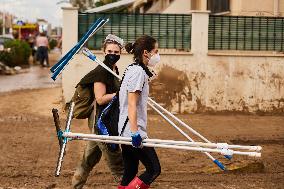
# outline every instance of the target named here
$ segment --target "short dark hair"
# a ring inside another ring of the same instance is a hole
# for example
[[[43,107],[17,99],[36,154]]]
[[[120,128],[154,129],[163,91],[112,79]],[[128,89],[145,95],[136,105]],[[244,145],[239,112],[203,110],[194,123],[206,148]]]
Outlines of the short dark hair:
[[[143,56],[144,50],[147,50],[149,52],[155,48],[155,45],[157,41],[153,37],[146,35],[144,35],[140,37],[133,43],[130,43],[126,44],[125,48],[128,53],[130,54],[134,54],[134,60],[139,61],[137,62],[142,62],[143,60]]]

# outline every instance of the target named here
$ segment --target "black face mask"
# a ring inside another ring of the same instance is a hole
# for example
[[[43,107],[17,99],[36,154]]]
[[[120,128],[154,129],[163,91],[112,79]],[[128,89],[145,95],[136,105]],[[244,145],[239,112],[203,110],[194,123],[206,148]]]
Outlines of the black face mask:
[[[105,57],[105,62],[111,66],[112,66],[120,59],[120,55],[112,54],[107,54]]]

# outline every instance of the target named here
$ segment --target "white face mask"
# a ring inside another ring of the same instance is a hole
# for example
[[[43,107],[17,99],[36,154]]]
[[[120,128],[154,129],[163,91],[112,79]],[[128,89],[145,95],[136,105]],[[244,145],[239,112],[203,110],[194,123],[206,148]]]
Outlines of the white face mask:
[[[150,57],[152,58],[149,59],[148,66],[151,67],[155,67],[160,61],[160,56],[158,52],[157,54],[156,54]]]

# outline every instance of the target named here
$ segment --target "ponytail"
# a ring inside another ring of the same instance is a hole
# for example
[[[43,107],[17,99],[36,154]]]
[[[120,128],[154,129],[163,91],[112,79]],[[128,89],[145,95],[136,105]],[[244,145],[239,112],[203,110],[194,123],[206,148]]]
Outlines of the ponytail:
[[[127,43],[125,46],[126,51],[130,54],[131,54],[135,53],[133,52],[135,43]]]
[[[140,37],[134,42],[136,43],[127,43],[125,46],[126,51],[130,54],[134,54],[134,60],[138,62],[142,62],[143,60],[143,56],[144,50],[147,50],[149,52],[155,48],[155,45],[157,41],[153,37],[146,35],[144,35]]]

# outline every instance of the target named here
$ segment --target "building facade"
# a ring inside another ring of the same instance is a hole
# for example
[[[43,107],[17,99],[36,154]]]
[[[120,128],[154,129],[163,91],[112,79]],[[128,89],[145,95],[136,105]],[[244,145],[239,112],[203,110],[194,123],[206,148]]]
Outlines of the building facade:
[[[191,36],[191,40],[188,40],[190,51],[179,51],[176,49],[164,49],[160,49],[161,58],[161,62],[156,69],[158,76],[151,84],[151,92],[150,96],[169,110],[173,112],[185,113],[200,112],[227,112],[284,114],[284,86],[283,43],[278,42],[283,40],[283,30],[279,30],[275,23],[282,23],[282,18],[266,17],[254,17],[269,30],[261,30],[255,30],[255,27],[250,26],[251,30],[244,32],[243,26],[250,23],[259,24],[259,22],[252,22],[244,19],[252,19],[252,17],[237,19],[238,27],[233,25],[229,33],[226,24],[223,32],[215,32],[214,39],[212,39],[212,28],[219,29],[222,25],[222,20],[229,20],[228,16],[210,16],[208,11],[191,11],[191,21],[186,24],[178,25],[176,30],[180,30],[182,27],[191,28],[190,32],[186,32],[186,36]],[[84,75],[97,65],[82,54],[77,54],[70,62],[62,74],[62,79],[63,95],[65,102],[69,102],[74,92],[76,85]],[[75,8],[64,9],[63,20],[63,54],[67,53],[77,42],[79,38],[78,32],[79,23],[82,19]],[[212,40],[216,42],[219,38],[223,40],[222,45],[228,39],[231,48],[233,43],[239,48],[224,50],[224,48],[211,50],[209,45]],[[175,17],[184,15],[165,15],[159,14],[161,18],[165,16],[174,16],[172,24],[167,24],[169,19],[165,19],[157,24],[146,24],[145,31],[151,35],[154,30],[148,30],[149,26],[157,27],[159,24],[171,26],[179,23]],[[126,66],[133,61],[132,55],[124,53],[118,63],[118,66],[122,74]],[[175,31],[168,28],[165,33],[158,38],[160,46],[167,41]],[[251,51],[245,48],[239,49],[243,43],[244,47],[249,47],[260,44],[260,49],[264,48],[264,50],[254,49]],[[100,50],[93,53],[102,61],[104,55]],[[133,17],[138,20],[139,15],[130,15],[120,14],[128,19]],[[219,24],[218,27],[211,27],[213,17],[217,17],[221,22],[217,20],[212,23]],[[270,49],[270,44],[281,46],[280,50]],[[223,36],[230,34],[235,35],[235,30],[240,38],[236,40],[234,35],[228,38]],[[105,35],[111,32],[109,24],[106,28]],[[115,33],[125,39],[125,32]],[[120,18],[109,16],[114,21]],[[169,10],[173,5],[174,0],[167,9]],[[81,14],[88,17],[93,16],[92,13],[89,15]],[[140,15],[143,23],[145,16]],[[263,37],[267,38],[267,42],[262,40]],[[183,41],[179,36],[176,39]],[[276,27],[270,28],[271,24]],[[241,39],[245,42],[240,44]],[[256,37],[261,40],[255,40]],[[130,27],[129,25],[122,28]],[[250,40],[246,39],[250,36]]]
[[[137,12],[138,8],[140,13],[188,13],[193,10],[207,10],[211,11],[211,14],[218,14],[240,16],[284,16],[284,0],[252,0],[246,1],[248,0],[185,0],[187,1],[181,0],[149,0],[143,1],[139,0],[134,3],[133,7]]]
[[[0,12],[0,34],[6,34],[10,33],[12,28],[13,23],[13,19],[16,17],[13,15],[8,13]]]

